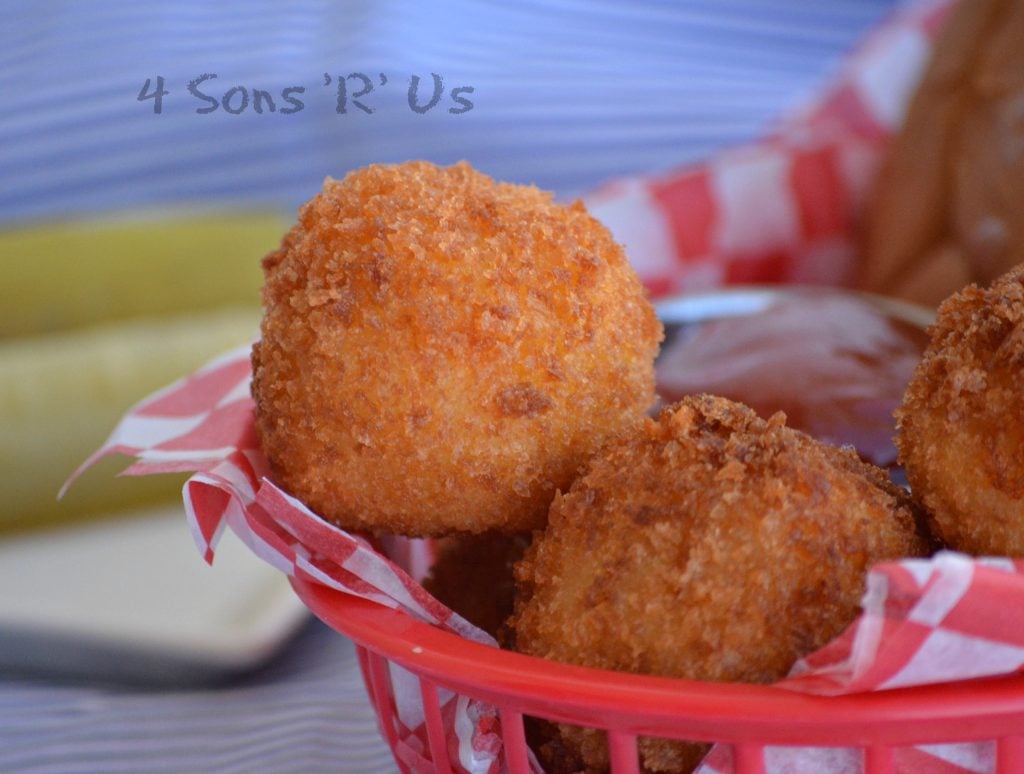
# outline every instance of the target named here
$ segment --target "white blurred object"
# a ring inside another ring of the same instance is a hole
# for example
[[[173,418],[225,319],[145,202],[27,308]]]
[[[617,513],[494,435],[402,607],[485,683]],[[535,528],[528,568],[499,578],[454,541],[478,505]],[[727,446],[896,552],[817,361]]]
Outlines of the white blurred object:
[[[0,596],[0,669],[133,683],[184,686],[223,679],[263,664],[310,616],[295,596],[285,576],[257,559],[239,541],[225,541],[212,568],[201,560],[190,537],[181,505],[75,527],[9,536],[0,541],[0,587],[8,591]]]

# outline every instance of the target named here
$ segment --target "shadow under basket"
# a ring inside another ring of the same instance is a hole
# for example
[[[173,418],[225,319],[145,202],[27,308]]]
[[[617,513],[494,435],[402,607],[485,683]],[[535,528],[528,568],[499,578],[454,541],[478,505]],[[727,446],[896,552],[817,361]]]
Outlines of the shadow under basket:
[[[638,773],[637,738],[643,736],[722,743],[731,746],[736,774],[764,772],[766,746],[856,748],[862,750],[862,770],[875,774],[892,771],[894,750],[905,746],[995,740],[996,772],[1024,772],[1024,675],[830,697],[803,694],[771,686],[701,682],[652,677],[570,666],[474,643],[418,621],[407,614],[300,579],[291,580],[297,594],[320,619],[355,642],[364,679],[383,734],[401,772],[452,771],[452,763],[442,721],[438,691],[443,689],[494,705],[500,715],[507,770],[512,774],[530,772],[523,716],[602,729],[608,732],[609,757],[614,774]],[[399,740],[390,662],[418,677],[429,745],[416,752]]]

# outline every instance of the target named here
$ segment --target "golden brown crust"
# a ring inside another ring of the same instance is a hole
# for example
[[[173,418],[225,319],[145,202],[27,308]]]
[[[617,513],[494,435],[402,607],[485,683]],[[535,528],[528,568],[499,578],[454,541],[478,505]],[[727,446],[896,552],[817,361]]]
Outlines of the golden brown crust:
[[[929,329],[932,339],[897,411],[898,431],[897,444],[912,490],[931,515],[936,531],[952,547],[969,553],[1024,556],[1024,412],[1024,266],[1018,266],[985,289],[971,285],[942,303],[934,325]]]
[[[262,443],[277,481],[324,517],[350,529],[423,535],[496,529],[514,532],[540,526],[556,488],[568,486],[577,468],[607,436],[640,419],[654,398],[653,364],[662,329],[620,246],[579,202],[564,207],[536,188],[497,183],[464,163],[446,168],[412,162],[394,166],[371,166],[325,184],[323,192],[302,208],[299,221],[265,262],[263,341],[253,349],[254,393]]]
[[[513,623],[517,649],[543,658],[616,670],[713,681],[771,682],[784,676],[795,660],[832,640],[856,616],[867,568],[880,560],[928,553],[929,545],[917,532],[913,513],[882,483],[885,477],[847,451],[826,446],[786,426],[780,413],[766,421],[744,406],[719,398],[696,396],[682,401],[605,448],[569,492],[554,499],[546,532],[536,538],[516,570],[519,591]],[[687,770],[700,749],[657,740],[640,740],[644,764],[651,771]],[[587,766],[600,770],[606,766],[603,738],[591,731],[568,729],[562,738],[581,752]]]

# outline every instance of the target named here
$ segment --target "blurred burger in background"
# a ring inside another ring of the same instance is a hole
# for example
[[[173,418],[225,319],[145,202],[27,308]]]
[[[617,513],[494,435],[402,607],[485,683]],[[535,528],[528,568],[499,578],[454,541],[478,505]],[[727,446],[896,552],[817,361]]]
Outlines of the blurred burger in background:
[[[987,284],[1024,259],[1024,99],[1024,0],[963,0],[954,7],[939,36],[931,60],[909,106],[903,128],[891,144],[868,205],[863,236],[861,284],[865,289],[932,305],[970,282]]]

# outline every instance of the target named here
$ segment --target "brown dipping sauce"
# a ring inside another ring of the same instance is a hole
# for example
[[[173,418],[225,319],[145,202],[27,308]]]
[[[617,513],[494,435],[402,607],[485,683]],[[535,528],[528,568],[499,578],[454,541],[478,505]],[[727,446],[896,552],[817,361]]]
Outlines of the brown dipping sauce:
[[[658,392],[662,403],[671,403],[690,393],[711,393],[743,402],[765,417],[782,410],[787,416],[787,424],[833,445],[853,445],[864,459],[887,468],[896,463],[894,412],[928,341],[924,328],[929,313],[874,297],[827,289],[800,289],[789,291],[724,292],[716,314],[713,295],[703,297],[709,302],[675,314],[671,302],[661,309],[667,337],[656,365]]]

